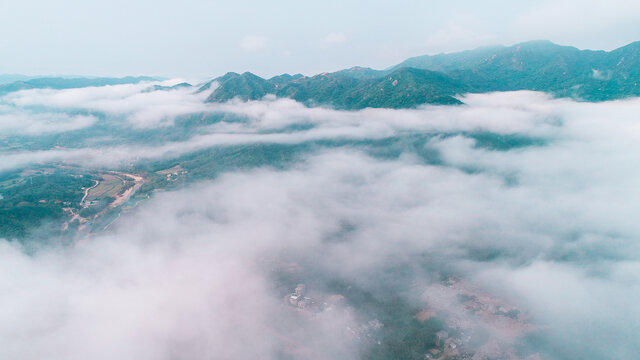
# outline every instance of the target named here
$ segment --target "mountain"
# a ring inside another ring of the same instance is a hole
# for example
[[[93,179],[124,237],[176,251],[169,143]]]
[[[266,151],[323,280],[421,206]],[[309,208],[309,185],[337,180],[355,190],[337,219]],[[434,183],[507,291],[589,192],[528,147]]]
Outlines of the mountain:
[[[61,77],[47,77],[35,78],[22,81],[16,81],[11,83],[0,85],[0,95],[16,91],[32,89],[41,89],[45,88],[52,89],[63,89],[80,88],[96,86],[116,85],[125,84],[134,84],[146,81],[157,81],[157,78],[143,76],[137,77],[129,77],[117,78],[100,77],[96,78],[75,77],[71,78]]]
[[[207,100],[211,102],[221,102],[236,98],[243,100],[256,100],[268,95],[293,99],[308,105],[332,106],[338,109],[385,108],[408,108],[426,104],[461,104],[456,95],[467,93],[479,93],[497,91],[531,90],[549,92],[558,97],[571,97],[579,100],[602,101],[640,95],[640,41],[609,52],[603,51],[581,50],[574,47],[557,45],[549,41],[531,41],[510,46],[493,46],[447,54],[427,55],[410,58],[395,66],[384,70],[356,67],[309,77],[285,74],[268,79],[264,79],[251,73],[229,73],[207,83],[197,91],[209,90],[214,83],[218,85]]]
[[[190,88],[194,86],[186,82],[182,82],[172,86],[154,85],[148,89],[143,92],[160,91],[167,91],[186,88]]]
[[[270,78],[269,81],[273,83],[276,87],[277,88],[279,88],[293,81],[298,80],[305,77],[303,76],[305,75],[299,74],[291,75],[286,73],[281,75]]]
[[[274,93],[276,89],[276,83],[262,78],[249,72],[241,74],[230,72],[214,80],[220,85],[212,92],[206,101],[213,102],[224,102],[234,98],[238,98],[243,101],[260,99],[266,95]],[[210,86],[211,82],[204,86]]]
[[[433,71],[449,72],[455,70],[471,69],[479,65],[492,56],[496,52],[501,51],[507,47],[501,46],[494,46],[492,47],[483,47],[472,50],[467,50],[459,52],[435,55],[424,55],[410,58],[390,68],[391,70],[403,67],[408,67],[432,70]]]
[[[345,72],[325,73],[310,77],[299,75],[294,76],[285,74],[267,80],[250,73],[239,74],[229,73],[213,80],[218,86],[206,101],[213,102],[224,102],[236,97],[242,100],[258,100],[268,94],[291,99],[313,106],[332,106],[338,109],[360,109],[368,107],[401,108],[413,107],[423,104],[461,104],[454,96],[466,87],[445,74],[427,70],[408,68],[402,68],[389,73],[385,76],[354,76]],[[208,89],[212,82],[202,86],[201,91]]]
[[[10,84],[19,81],[25,81],[33,78],[33,77],[25,75],[19,74],[0,74],[0,85]]]
[[[392,71],[382,70],[377,70],[369,68],[356,66],[351,68],[338,71],[335,73],[342,75],[360,79],[369,79],[381,77],[387,75]]]
[[[405,108],[427,103],[438,104],[460,104],[459,100],[453,98],[463,86],[442,73],[425,70],[409,68],[401,68],[383,77],[365,78],[357,78],[338,73],[321,74],[310,78],[304,78],[288,84],[277,91],[275,96],[282,97],[288,97],[300,102],[312,105],[332,105],[339,109],[359,109],[368,107],[383,108]]]
[[[586,50],[580,50],[574,47],[558,45],[548,41],[532,41],[508,47],[489,47],[455,53],[430,56],[421,56],[408,59],[392,68],[411,67],[436,71],[442,71],[453,78],[468,85],[472,92],[527,90],[546,91],[562,97],[566,96],[591,101],[608,100],[640,95],[639,83],[640,74],[640,41],[610,52]]]
[[[260,99],[267,95],[284,98],[290,98],[310,106],[326,106],[348,110],[367,108],[410,108],[426,104],[461,104],[458,96],[465,93],[524,90],[543,91],[558,97],[567,97],[588,101],[604,101],[640,95],[640,41],[611,51],[580,50],[574,47],[557,45],[549,41],[531,41],[510,46],[493,46],[453,53],[412,57],[385,70],[357,67],[311,76],[283,74],[267,79],[248,72],[242,74],[230,72],[198,87],[196,92],[210,91],[207,102],[224,102],[236,98],[243,101]],[[39,88],[63,89],[135,83],[158,80],[150,77],[101,78],[73,78],[51,77],[29,78],[22,75],[3,75],[0,79],[0,95],[15,91]],[[170,87],[156,85],[148,91],[166,90],[192,86],[185,83]]]

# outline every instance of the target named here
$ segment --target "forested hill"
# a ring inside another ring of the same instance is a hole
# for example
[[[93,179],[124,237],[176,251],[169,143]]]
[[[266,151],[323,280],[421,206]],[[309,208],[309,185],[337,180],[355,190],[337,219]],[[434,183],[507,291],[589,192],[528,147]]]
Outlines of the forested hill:
[[[257,100],[268,94],[289,98],[310,105],[329,105],[339,109],[358,109],[368,107],[403,108],[414,107],[424,103],[447,104],[457,104],[461,102],[454,97],[465,86],[443,73],[411,68],[401,68],[381,77],[367,78],[359,78],[339,73],[325,73],[310,77],[283,75],[269,79],[263,79],[251,73],[229,73],[215,80],[219,85],[206,100],[213,102],[223,102],[235,98],[243,100]]]
[[[223,102],[236,98],[243,100],[258,100],[267,95],[293,99],[309,106],[329,106],[337,109],[388,108],[410,108],[425,104],[461,104],[459,94],[522,90],[544,91],[559,97],[568,97],[585,101],[605,101],[640,95],[640,41],[611,51],[580,50],[574,47],[558,45],[548,41],[533,41],[509,46],[492,46],[454,53],[413,57],[385,70],[358,67],[312,76],[284,74],[266,79],[248,72],[241,74],[230,72],[198,87],[196,91],[209,93],[207,102]],[[5,75],[0,78],[0,96],[11,92],[37,88],[62,89],[124,84],[131,84],[160,80],[150,77],[99,78],[64,78],[60,77],[32,78],[20,75]],[[172,86],[153,85],[146,91],[167,90],[190,88],[190,84],[183,83]]]
[[[359,67],[321,74],[310,77],[284,74],[270,79],[264,79],[251,73],[228,73],[205,84],[200,91],[211,89],[213,84],[219,85],[207,99],[211,102],[222,102],[235,98],[243,100],[257,100],[269,94],[279,97],[291,98],[309,105],[324,105],[342,109],[358,109],[367,107],[398,108],[409,108],[424,104],[460,104],[455,96],[464,93],[478,93],[496,91],[531,90],[548,92],[560,97],[571,97],[579,100],[598,101],[617,99],[640,95],[640,41],[609,52],[603,51],[581,50],[568,46],[561,46],[548,41],[532,41],[508,47],[487,47],[455,53],[414,57],[386,70],[377,70]]]
[[[134,84],[147,81],[155,81],[159,80],[158,78],[142,76],[136,77],[131,76],[120,78],[96,77],[41,77],[29,78],[25,76],[16,75],[10,76],[5,74],[2,79],[19,79],[12,82],[6,82],[0,85],[0,96],[9,93],[22,90],[37,89],[65,89],[112,85],[130,84]]]
[[[456,53],[431,56],[422,56],[408,59],[393,68],[410,67],[444,72],[449,76],[466,84],[475,92],[522,90],[533,90],[550,92],[560,96],[568,96],[590,101],[600,101],[640,95],[640,42],[636,42],[609,52],[602,51],[582,50],[568,46],[561,46],[548,41],[534,41],[507,47],[490,47]]]

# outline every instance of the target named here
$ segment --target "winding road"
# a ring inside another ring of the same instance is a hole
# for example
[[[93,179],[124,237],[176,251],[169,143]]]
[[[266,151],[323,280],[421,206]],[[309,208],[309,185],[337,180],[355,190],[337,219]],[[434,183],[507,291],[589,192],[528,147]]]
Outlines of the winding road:
[[[86,207],[85,205],[85,201],[89,193],[89,191],[99,185],[99,181],[95,180],[95,184],[92,186],[84,190],[84,195],[80,202],[80,204],[82,207]]]

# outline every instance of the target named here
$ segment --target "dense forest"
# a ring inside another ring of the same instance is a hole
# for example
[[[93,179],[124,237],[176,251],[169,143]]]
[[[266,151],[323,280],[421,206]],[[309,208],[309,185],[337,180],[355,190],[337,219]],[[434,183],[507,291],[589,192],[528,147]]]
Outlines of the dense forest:
[[[2,197],[0,201],[0,237],[11,238],[22,238],[28,235],[31,230],[48,221],[59,222],[65,215],[63,208],[78,209],[83,195],[83,187],[88,187],[94,184],[90,175],[80,175],[60,170],[49,173],[40,172],[33,174],[23,175],[13,172],[3,174],[0,180],[0,193]]]

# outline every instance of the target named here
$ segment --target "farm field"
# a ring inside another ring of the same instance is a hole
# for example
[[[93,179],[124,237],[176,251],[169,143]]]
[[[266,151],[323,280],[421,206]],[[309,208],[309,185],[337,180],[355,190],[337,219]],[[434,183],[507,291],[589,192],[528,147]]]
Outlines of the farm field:
[[[132,184],[129,180],[122,176],[111,174],[100,174],[101,179],[95,187],[91,188],[88,192],[83,205],[87,206],[98,200],[105,198],[114,198],[126,190]]]

